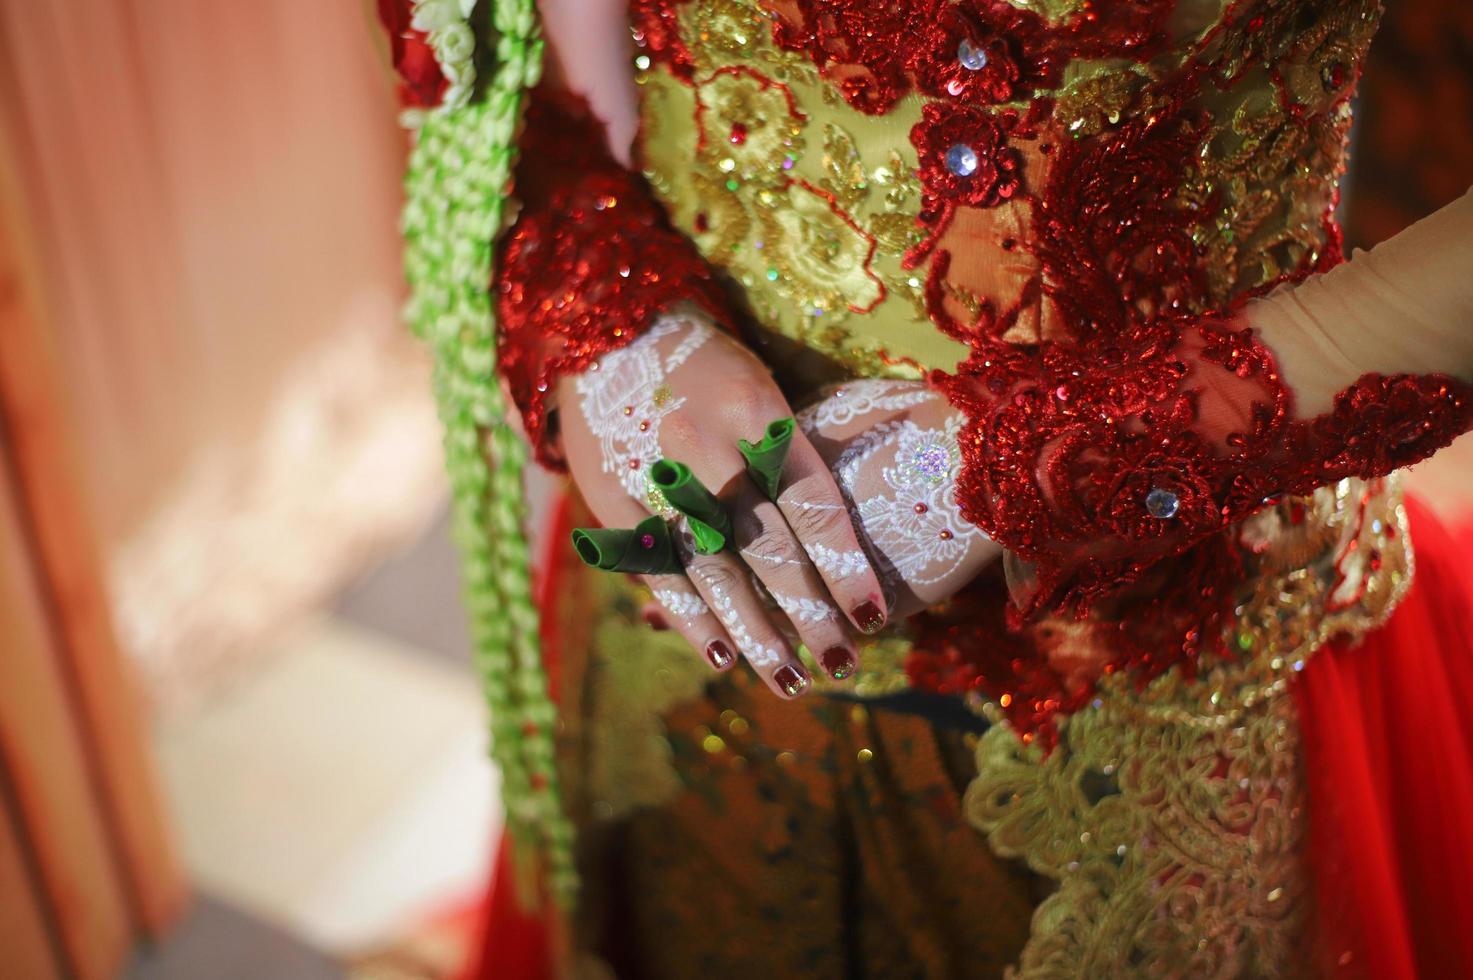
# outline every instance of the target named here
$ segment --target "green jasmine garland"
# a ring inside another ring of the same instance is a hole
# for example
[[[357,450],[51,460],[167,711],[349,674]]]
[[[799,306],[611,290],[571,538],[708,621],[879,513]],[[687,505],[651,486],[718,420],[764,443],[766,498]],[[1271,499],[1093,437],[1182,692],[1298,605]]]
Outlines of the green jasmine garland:
[[[491,752],[500,770],[508,833],[519,848],[533,848],[543,861],[543,879],[560,902],[569,902],[578,887],[572,859],[573,826],[562,810],[554,756],[555,713],[541,659],[538,612],[532,595],[523,484],[528,448],[507,421],[496,375],[496,336],[492,295],[493,257],[515,159],[515,140],[527,89],[539,79],[542,60],[542,40],[533,0],[485,0],[491,4],[491,36],[479,39],[483,48],[494,52],[494,67],[477,98],[470,98],[475,81],[472,55],[464,56],[472,74],[446,72],[452,90],[465,85],[464,97],[424,114],[408,169],[403,224],[406,275],[411,289],[406,318],[433,353],[435,394],[445,431],[446,460],[453,497],[453,531],[462,553],[464,585],[475,656],[490,711]],[[424,23],[436,52],[464,53],[464,38],[451,39],[467,21],[472,0],[422,0],[416,6],[416,24]]]

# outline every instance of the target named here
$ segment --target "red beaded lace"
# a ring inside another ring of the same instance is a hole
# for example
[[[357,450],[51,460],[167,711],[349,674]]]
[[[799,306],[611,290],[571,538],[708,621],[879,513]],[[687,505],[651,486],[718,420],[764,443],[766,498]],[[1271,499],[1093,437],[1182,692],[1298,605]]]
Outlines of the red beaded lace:
[[[1145,569],[1232,525],[1279,496],[1303,494],[1347,476],[1378,476],[1427,457],[1473,423],[1473,388],[1445,376],[1366,376],[1338,395],[1332,412],[1310,420],[1290,420],[1291,397],[1267,349],[1248,332],[1214,320],[1196,320],[1189,327],[1164,321],[1105,347],[1048,344],[966,362],[955,375],[937,375],[934,382],[970,419],[960,440],[964,466],[957,494],[964,514],[1007,548],[1038,566],[1038,583],[1028,611],[1068,610],[1079,613],[1139,578]]]
[[[498,266],[498,364],[541,463],[560,466],[547,431],[547,398],[561,376],[582,371],[601,355],[631,342],[662,309],[681,302],[696,302],[718,320],[727,322],[725,299],[707,264],[685,238],[670,228],[665,215],[640,178],[615,162],[607,151],[602,125],[580,100],[538,88],[528,111],[515,189],[523,210],[502,243]]]

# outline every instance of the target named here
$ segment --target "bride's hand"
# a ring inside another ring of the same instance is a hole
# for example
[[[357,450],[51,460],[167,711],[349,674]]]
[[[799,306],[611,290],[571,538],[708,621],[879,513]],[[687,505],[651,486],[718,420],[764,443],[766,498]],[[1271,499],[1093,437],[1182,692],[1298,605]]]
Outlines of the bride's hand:
[[[795,433],[774,504],[746,474],[738,440],[758,441],[769,423],[794,414],[764,365],[750,352],[693,311],[668,314],[628,347],[607,354],[589,371],[563,379],[557,392],[563,450],[575,483],[599,521],[607,527],[634,527],[653,509],[647,482],[650,466],[661,457],[684,463],[718,497],[733,521],[734,546],[713,555],[697,555],[687,532],[675,534],[686,574],[649,576],[644,579],[667,612],[667,620],[719,670],[729,669],[740,652],[775,693],[792,698],[807,689],[810,678],[785,634],[783,614],[826,670],[839,678],[852,674],[858,664],[853,629],[871,633],[883,627],[887,617],[880,581],[856,538],[845,501],[824,459],[801,432]],[[764,590],[775,599],[781,614],[765,602]]]
[[[922,382],[859,380],[824,391],[822,399],[798,413],[799,423],[832,471],[860,530],[860,538],[886,588],[892,617],[908,616],[952,596],[1001,555],[1002,549],[961,516],[953,496],[960,463],[956,442],[964,417]]]

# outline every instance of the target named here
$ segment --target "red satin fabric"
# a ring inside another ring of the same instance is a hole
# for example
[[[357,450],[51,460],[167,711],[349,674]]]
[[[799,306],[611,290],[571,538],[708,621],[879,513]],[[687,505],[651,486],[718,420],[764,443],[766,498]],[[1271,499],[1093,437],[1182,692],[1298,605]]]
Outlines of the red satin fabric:
[[[1335,978],[1385,980],[1473,977],[1473,636],[1473,594],[1462,555],[1473,545],[1473,527],[1455,538],[1425,509],[1409,501],[1416,566],[1413,588],[1387,624],[1357,645],[1334,642],[1311,661],[1295,688],[1304,741],[1304,760],[1310,809],[1308,844],[1317,894],[1321,973]]]

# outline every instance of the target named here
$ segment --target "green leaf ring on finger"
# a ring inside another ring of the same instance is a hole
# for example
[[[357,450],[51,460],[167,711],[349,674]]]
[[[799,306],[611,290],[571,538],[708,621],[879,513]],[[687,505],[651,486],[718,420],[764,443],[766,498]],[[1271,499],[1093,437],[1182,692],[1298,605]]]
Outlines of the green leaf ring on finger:
[[[678,574],[682,568],[668,524],[659,516],[651,516],[631,529],[603,528],[577,528],[572,533],[572,541],[576,552],[587,565],[607,571],[649,575]]]
[[[687,465],[673,460],[661,459],[654,464],[650,472],[651,482],[660,489],[668,503],[685,518],[695,542],[696,551],[702,554],[714,554],[724,549],[732,537],[732,526],[730,518],[719,501],[694,475]]]
[[[739,450],[746,462],[748,475],[753,479],[769,499],[775,502],[778,495],[783,468],[790,449],[796,426],[795,418],[789,417],[776,420],[768,424],[761,439],[756,444],[741,438],[738,443]]]

